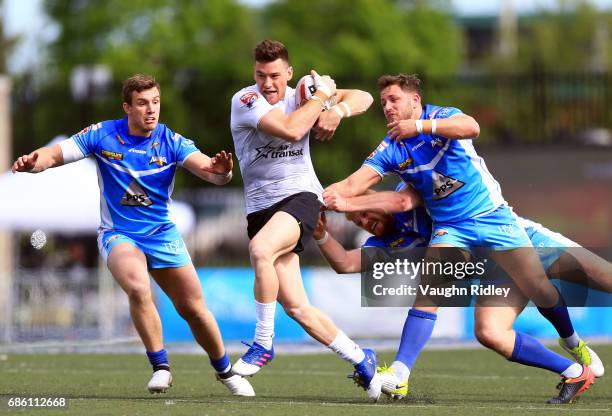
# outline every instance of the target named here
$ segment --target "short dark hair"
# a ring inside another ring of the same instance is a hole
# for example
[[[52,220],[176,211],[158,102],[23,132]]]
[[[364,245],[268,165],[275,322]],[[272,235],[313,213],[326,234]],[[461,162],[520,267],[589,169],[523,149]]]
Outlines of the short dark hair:
[[[415,92],[421,95],[421,81],[418,76],[418,74],[399,74],[397,75],[383,75],[378,79],[377,84],[379,91],[381,91],[391,85],[398,85],[403,90],[409,92]]]
[[[156,81],[154,77],[146,74],[135,74],[124,81],[122,90],[124,102],[131,105],[132,103],[132,92],[139,92],[153,88],[157,88],[161,95],[160,85]]]
[[[289,55],[287,49],[284,44],[278,41],[266,39],[261,42],[255,47],[254,56],[256,62],[265,63],[272,62],[280,58],[289,64]]]

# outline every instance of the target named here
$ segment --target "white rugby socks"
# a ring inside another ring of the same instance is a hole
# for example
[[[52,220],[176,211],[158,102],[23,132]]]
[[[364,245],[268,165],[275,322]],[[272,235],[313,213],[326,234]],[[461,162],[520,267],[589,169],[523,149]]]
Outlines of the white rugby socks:
[[[269,303],[261,303],[255,300],[256,314],[256,328],[254,341],[268,350],[272,347],[272,339],[274,335],[274,322],[276,301]]]
[[[358,364],[365,359],[365,354],[361,348],[344,333],[340,330],[332,343],[328,345],[328,348],[337,353],[343,359],[350,362],[354,365]]]

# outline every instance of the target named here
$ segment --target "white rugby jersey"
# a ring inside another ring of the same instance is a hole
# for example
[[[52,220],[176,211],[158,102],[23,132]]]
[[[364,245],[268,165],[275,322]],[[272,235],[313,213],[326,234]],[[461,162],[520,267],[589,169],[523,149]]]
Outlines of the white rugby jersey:
[[[285,93],[285,98],[274,105],[269,104],[255,84],[238,91],[232,98],[231,119],[230,125],[236,153],[244,182],[246,208],[247,214],[267,208],[287,197],[300,192],[313,192],[322,201],[322,187],[314,171],[309,151],[309,132],[298,142],[290,142],[267,134],[257,128],[259,122],[271,109],[278,108],[286,114],[296,111],[295,90],[288,86]]]

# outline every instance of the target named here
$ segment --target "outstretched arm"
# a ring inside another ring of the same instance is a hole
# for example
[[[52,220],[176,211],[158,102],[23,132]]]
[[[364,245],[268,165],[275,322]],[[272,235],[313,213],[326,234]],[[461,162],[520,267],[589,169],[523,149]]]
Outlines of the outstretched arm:
[[[229,182],[232,178],[232,172],[233,164],[232,153],[224,151],[221,151],[211,158],[200,152],[196,152],[188,156],[186,160],[183,163],[183,167],[200,178],[216,185],[223,185]]]
[[[345,179],[339,182],[333,184],[326,188],[323,194],[326,207],[332,196],[336,193],[344,197],[350,197],[363,194],[368,189],[382,180],[381,176],[373,169],[367,166],[363,166]]]
[[[373,97],[368,92],[356,89],[341,89],[337,91],[336,100],[336,104],[327,111],[321,113],[315,126],[313,129],[315,133],[315,139],[322,141],[330,140],[333,136],[337,128],[340,123],[341,119],[361,114],[365,112],[370,107],[373,102]]]
[[[48,147],[43,147],[36,150],[27,155],[23,155],[17,158],[13,164],[11,169],[13,173],[20,172],[39,173],[49,168],[60,166],[64,164],[64,160],[61,148],[59,144]]]
[[[473,139],[478,137],[480,133],[479,125],[473,117],[463,114],[457,114],[448,118],[428,120],[418,120],[410,119],[392,122],[387,125],[389,129],[388,134],[390,138],[398,140],[415,136],[420,133],[433,134],[450,139]]]
[[[369,192],[363,195],[346,198],[332,190],[327,195],[326,204],[327,208],[339,212],[350,212],[371,211],[386,214],[390,214],[408,211],[422,205],[422,200],[419,194],[415,190],[410,187],[406,187],[399,192],[392,191],[374,192]]]
[[[325,215],[323,211],[320,216],[317,226],[314,231],[313,236],[322,254],[333,269],[339,274],[356,273],[361,271],[361,249],[347,250],[328,233]]]

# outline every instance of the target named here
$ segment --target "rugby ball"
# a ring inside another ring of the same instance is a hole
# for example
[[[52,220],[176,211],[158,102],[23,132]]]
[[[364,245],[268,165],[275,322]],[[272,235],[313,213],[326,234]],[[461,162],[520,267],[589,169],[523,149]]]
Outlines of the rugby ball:
[[[296,108],[298,108],[311,98],[316,91],[316,87],[312,75],[304,75],[298,82],[295,89],[295,100]],[[333,97],[332,97],[325,101],[324,107],[324,111],[330,109],[334,104]]]

